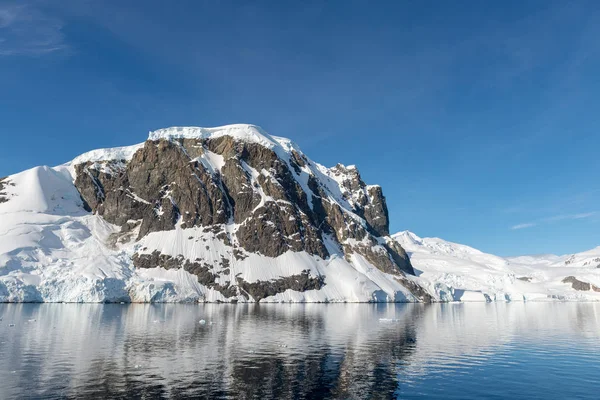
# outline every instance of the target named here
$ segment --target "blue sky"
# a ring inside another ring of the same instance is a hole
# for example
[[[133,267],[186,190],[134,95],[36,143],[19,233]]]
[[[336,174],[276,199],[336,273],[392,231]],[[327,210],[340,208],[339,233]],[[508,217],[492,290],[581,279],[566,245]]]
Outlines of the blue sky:
[[[388,202],[393,232],[408,229],[422,236],[437,236],[501,255],[578,252],[600,245],[600,21],[600,3],[595,1],[456,1],[407,1],[370,3],[363,1],[292,2],[60,0],[0,1],[0,177],[40,164],[58,165],[87,150],[143,142],[149,130],[176,125],[214,126],[241,122],[258,124],[274,135],[290,137],[314,160],[329,166],[338,162],[357,165],[366,182],[382,184]]]

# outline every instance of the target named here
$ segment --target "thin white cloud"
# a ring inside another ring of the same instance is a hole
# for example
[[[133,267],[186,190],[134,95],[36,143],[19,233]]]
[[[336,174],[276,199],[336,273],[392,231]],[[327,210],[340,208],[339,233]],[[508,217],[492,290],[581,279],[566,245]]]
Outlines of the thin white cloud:
[[[0,4],[0,56],[15,56],[24,55],[37,56],[51,53],[66,49],[67,47],[62,29],[63,25],[62,21],[41,11],[32,3],[20,2],[18,3]]]
[[[517,230],[521,229],[530,228],[542,224],[550,223],[567,220],[577,220],[590,218],[599,214],[596,210],[592,212],[581,213],[573,214],[564,214],[543,218],[535,222],[518,224],[510,227],[511,230]]]
[[[556,215],[548,217],[547,217],[540,220],[542,222],[555,222],[570,219],[572,219],[572,215]]]
[[[523,224],[518,224],[511,227],[511,230],[517,230],[529,228],[533,227],[537,225],[536,223],[521,223]]]
[[[598,213],[596,212],[588,212],[590,213],[585,213],[575,214],[571,217],[574,219],[584,219],[589,218],[596,215]]]
[[[597,214],[597,212],[593,211],[595,212],[591,212],[572,214],[565,214],[557,215],[545,218],[540,221],[544,222],[553,222],[567,220],[584,219],[589,218]]]

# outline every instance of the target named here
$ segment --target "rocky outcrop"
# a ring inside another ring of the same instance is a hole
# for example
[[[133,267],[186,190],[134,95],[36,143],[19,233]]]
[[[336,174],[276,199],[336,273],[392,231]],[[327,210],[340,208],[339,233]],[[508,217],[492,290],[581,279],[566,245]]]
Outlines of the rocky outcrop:
[[[408,255],[402,246],[397,242],[393,240],[389,240],[383,245],[389,253],[392,259],[401,271],[411,275],[415,275],[415,272]]]
[[[75,184],[91,209],[109,221],[125,228],[128,221],[141,220],[139,238],[151,232],[173,229],[180,218],[182,227],[209,225],[227,222],[230,212],[225,195],[221,189],[219,178],[212,175],[197,161],[192,161],[180,143],[163,140],[157,142],[147,141],[143,148],[135,153],[132,160],[126,164],[119,161],[111,161],[99,166],[97,162],[76,165],[77,175]]]
[[[248,282],[239,277],[231,280],[228,259],[221,259],[220,267],[227,267],[216,272],[215,266],[199,259],[192,262],[182,256],[174,257],[155,251],[149,254],[134,254],[132,259],[135,268],[153,268],[160,267],[168,270],[181,268],[197,277],[199,283],[223,294],[227,299],[240,295],[258,302],[264,298],[284,292],[289,289],[302,292],[309,290],[318,290],[325,285],[325,276],[311,276],[310,271],[305,270],[297,274],[267,281]],[[223,281],[229,284],[219,284]],[[234,281],[238,285],[232,284]]]
[[[7,202],[8,200],[7,193],[5,192],[5,188],[9,185],[11,184],[9,180],[5,177],[6,178],[0,178],[0,203]]]
[[[584,282],[580,280],[579,280],[573,276],[570,276],[565,278],[561,281],[564,283],[571,283],[571,285],[574,290],[581,291],[588,291],[592,290],[596,292],[600,292],[600,288],[593,285],[588,282]]]
[[[409,290],[411,294],[417,298],[420,302],[427,303],[433,303],[435,300],[426,290],[415,282],[409,279],[404,276],[394,278],[400,283],[407,289]]]
[[[77,176],[75,184],[92,210],[111,222],[129,230],[129,221],[141,221],[138,239],[151,232],[174,229],[176,223],[181,219],[181,227],[221,225],[231,221],[240,225],[237,237],[240,246],[248,251],[274,257],[289,251],[304,251],[323,257],[328,255],[319,233],[310,217],[306,195],[294,179],[286,165],[269,149],[255,144],[235,143],[229,136],[214,140],[148,141],[127,164],[119,161],[80,164],[76,166]],[[220,156],[227,159],[222,171],[208,171],[198,159],[207,152],[209,148],[224,153]],[[270,176],[260,174],[253,180],[252,171],[270,171]],[[269,200],[264,201],[257,189],[258,187]]]
[[[241,278],[237,278],[238,285],[244,292],[248,294],[257,302],[265,298],[290,290],[301,292],[309,290],[318,290],[325,286],[325,277],[321,275],[315,277],[311,276],[310,271],[304,269],[300,274],[292,275],[268,281],[258,281],[250,283],[245,281]]]
[[[584,262],[583,266],[596,266],[596,268],[600,268],[600,257],[597,257],[585,262]]]
[[[332,173],[341,180],[342,195],[352,206],[355,213],[365,219],[368,230],[376,236],[389,236],[389,219],[387,207],[381,187],[377,185],[367,186],[362,179],[356,167],[352,166],[348,167],[338,163],[335,167],[331,168]]]
[[[402,246],[389,238],[389,218],[386,202],[381,187],[365,185],[356,167],[339,164],[329,170],[314,163],[291,144],[286,147],[225,135],[186,137],[151,135],[151,140],[146,141],[129,159],[90,161],[77,164],[75,184],[90,210],[121,227],[122,239],[127,232],[137,232],[137,241],[153,232],[196,227],[208,228],[237,254],[257,254],[269,257],[278,257],[289,251],[307,253],[325,260],[332,255],[325,243],[327,237],[334,241],[347,260],[354,254],[358,254],[385,273],[396,275],[415,274],[409,259]],[[172,259],[168,256],[152,253],[152,255],[137,255],[135,262],[139,268],[147,268],[153,265],[168,268],[174,264],[197,275],[200,283],[223,292],[224,288],[218,286],[208,265],[184,260],[186,255]],[[295,287],[299,290],[319,289],[323,282],[320,278],[299,276],[291,280],[286,279],[276,282],[250,284],[231,280],[254,298],[262,298],[281,289]]]
[[[389,236],[389,216],[386,201],[381,187],[377,185],[367,187],[368,199],[369,199],[368,203],[363,206],[363,215],[369,226],[372,231],[379,236]]]
[[[294,251],[303,251],[326,258],[328,253],[320,237],[319,231],[310,221],[307,215],[299,211],[289,204],[278,204],[274,202],[267,202],[264,206],[258,207],[251,217],[247,219],[241,224],[237,233],[237,238],[240,244],[246,251],[272,257],[278,256],[289,250]]]
[[[218,274],[213,272],[215,266],[206,262],[202,262],[198,260],[192,262],[186,259],[182,256],[174,257],[168,255],[162,254],[158,251],[155,251],[150,254],[134,254],[132,259],[133,263],[136,268],[153,268],[160,267],[167,270],[183,268],[186,271],[197,276],[199,283],[207,287],[215,290],[227,297],[233,297],[239,294],[238,287],[227,285],[222,285],[217,282],[220,278]],[[225,265],[224,261],[228,260],[223,260],[221,265]]]

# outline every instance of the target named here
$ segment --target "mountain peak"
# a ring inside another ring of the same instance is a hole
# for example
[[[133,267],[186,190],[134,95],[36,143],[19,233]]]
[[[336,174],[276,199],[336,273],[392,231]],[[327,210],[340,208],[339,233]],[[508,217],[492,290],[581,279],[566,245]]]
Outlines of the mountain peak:
[[[286,154],[294,150],[301,153],[299,148],[292,140],[282,137],[272,136],[259,126],[250,124],[231,124],[217,127],[205,127],[179,126],[164,128],[149,132],[148,140],[152,141],[182,139],[211,139],[225,136],[229,136],[243,142],[258,144],[273,150],[282,158],[287,158]],[[122,160],[129,161],[137,151],[143,147],[145,143],[141,143],[133,145],[120,147],[98,149],[90,151],[80,155],[64,165],[74,165],[89,162],[98,162],[114,160]]]
[[[401,243],[422,244],[423,240],[422,238],[412,232],[411,232],[407,230],[392,235],[393,238]]]
[[[280,143],[260,127],[252,124],[232,124],[218,127],[195,127],[191,126],[183,127],[179,126],[175,127],[170,127],[156,130],[149,133],[148,140],[156,141],[162,139],[170,140],[175,139],[207,139],[225,136],[230,136],[242,141],[261,144],[266,147],[273,148]]]

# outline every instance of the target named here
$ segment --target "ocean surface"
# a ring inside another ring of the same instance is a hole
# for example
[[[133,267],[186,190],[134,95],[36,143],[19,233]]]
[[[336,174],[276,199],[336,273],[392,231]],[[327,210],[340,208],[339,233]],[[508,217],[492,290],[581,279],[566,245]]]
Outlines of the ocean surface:
[[[227,399],[391,399],[600,399],[600,303],[491,303],[487,304],[244,304],[156,305],[85,304],[0,304],[0,399],[69,399],[73,398],[182,399],[192,398]]]

